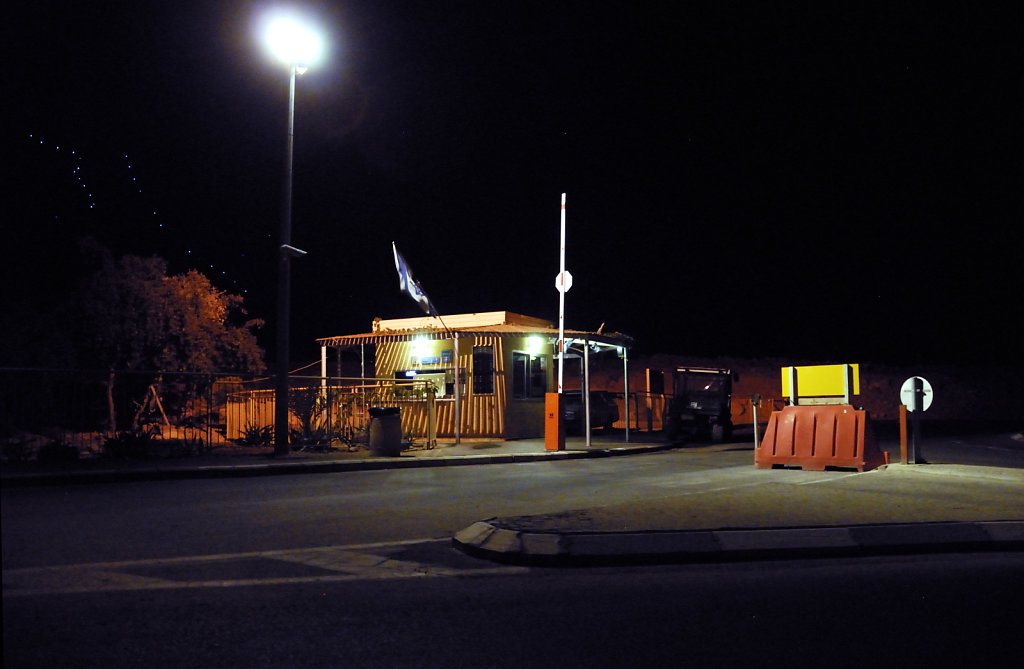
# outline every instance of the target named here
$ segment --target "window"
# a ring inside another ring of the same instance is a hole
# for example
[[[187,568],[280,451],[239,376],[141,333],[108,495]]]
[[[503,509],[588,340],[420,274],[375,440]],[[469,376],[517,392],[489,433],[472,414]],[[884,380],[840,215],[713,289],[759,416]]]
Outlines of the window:
[[[453,384],[447,382],[447,377],[452,373],[445,369],[432,370],[421,370],[412,369],[395,371],[396,384],[395,389],[396,396],[415,398],[426,398],[426,386],[428,382],[433,384],[436,398],[444,398],[449,396],[454,392]]]
[[[537,398],[543,397],[547,390],[547,375],[544,357],[520,352],[513,352],[513,366],[512,375],[513,397],[518,399]]]
[[[473,392],[476,394],[494,394],[494,346],[473,346]]]

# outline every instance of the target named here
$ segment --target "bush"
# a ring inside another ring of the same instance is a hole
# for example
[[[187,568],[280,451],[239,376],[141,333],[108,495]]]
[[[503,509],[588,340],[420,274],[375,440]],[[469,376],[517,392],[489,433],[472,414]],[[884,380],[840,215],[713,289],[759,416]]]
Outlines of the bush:
[[[12,462],[25,462],[29,460],[31,456],[31,449],[28,439],[15,439],[13,438],[3,443],[2,453],[5,460]]]
[[[119,432],[113,437],[106,439],[103,445],[103,451],[108,456],[122,459],[129,458],[148,459],[151,455],[151,445],[153,441],[154,431],[142,429],[140,430]]]
[[[80,454],[77,448],[69,444],[59,441],[53,441],[42,446],[37,453],[37,460],[40,462],[51,463],[73,461],[78,459]]]
[[[297,450],[329,451],[331,439],[326,429],[321,428],[300,429],[293,428],[289,432],[291,446]]]
[[[272,445],[274,436],[274,425],[258,426],[250,423],[244,429],[243,436],[238,440],[242,445],[251,446],[259,446],[268,447]]]

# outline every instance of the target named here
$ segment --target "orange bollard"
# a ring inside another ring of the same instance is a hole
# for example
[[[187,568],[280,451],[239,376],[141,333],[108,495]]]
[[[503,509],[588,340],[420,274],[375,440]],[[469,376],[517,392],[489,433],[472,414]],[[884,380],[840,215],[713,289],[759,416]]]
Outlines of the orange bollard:
[[[899,412],[900,446],[901,460],[901,464],[908,464],[907,420],[907,406],[900,403]]]
[[[562,395],[558,393],[546,393],[545,398],[545,450],[565,451],[565,430],[562,406]]]

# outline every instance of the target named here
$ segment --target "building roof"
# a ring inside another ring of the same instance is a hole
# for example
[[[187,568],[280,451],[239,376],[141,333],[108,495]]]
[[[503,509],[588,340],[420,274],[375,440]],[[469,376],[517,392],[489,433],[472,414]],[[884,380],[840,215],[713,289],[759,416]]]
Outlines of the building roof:
[[[501,325],[510,325],[533,326],[552,328],[555,324],[547,320],[506,311],[494,311],[465,314],[443,315],[438,318],[430,316],[387,320],[375,319],[372,326],[374,332],[383,331],[401,331],[415,329],[435,328],[457,330],[469,327],[477,327]]]
[[[450,339],[456,334],[470,336],[519,336],[530,335],[543,337],[550,343],[555,343],[559,335],[558,329],[549,321],[504,311],[468,314],[442,315],[438,318],[428,317],[383,320],[375,318],[371,332],[367,333],[321,338],[316,340],[323,346],[338,347],[408,341],[415,339]],[[620,333],[591,332],[567,329],[563,332],[566,339],[585,341],[610,347],[630,347],[633,338]]]

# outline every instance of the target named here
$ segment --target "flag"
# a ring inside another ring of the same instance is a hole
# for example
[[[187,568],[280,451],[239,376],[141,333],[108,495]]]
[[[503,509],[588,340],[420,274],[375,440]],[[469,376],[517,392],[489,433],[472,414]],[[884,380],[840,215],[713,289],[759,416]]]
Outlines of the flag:
[[[407,293],[412,299],[420,305],[424,312],[432,316],[437,317],[437,313],[433,305],[418,283],[413,277],[412,272],[408,264],[399,252],[393,241],[393,246],[396,268],[399,276],[400,284],[400,290]]]

